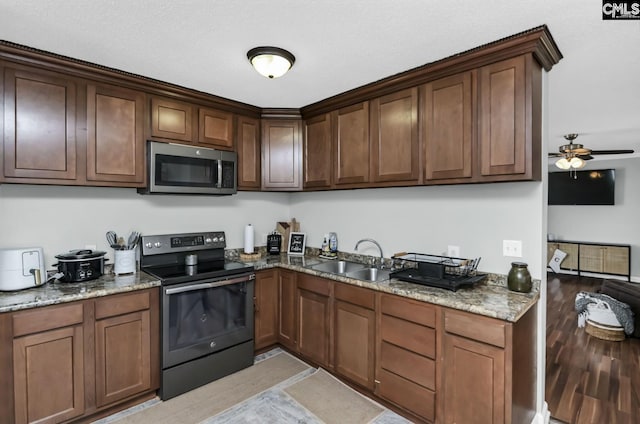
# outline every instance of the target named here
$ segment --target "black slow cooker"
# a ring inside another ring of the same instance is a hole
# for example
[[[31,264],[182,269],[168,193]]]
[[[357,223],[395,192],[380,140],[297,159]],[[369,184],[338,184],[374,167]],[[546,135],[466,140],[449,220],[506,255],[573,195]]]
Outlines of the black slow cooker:
[[[51,266],[57,266],[58,271],[63,274],[62,281],[71,282],[78,282],[92,280],[98,278],[104,274],[104,262],[109,259],[104,258],[106,252],[100,251],[95,251],[87,249],[81,249],[79,250],[72,250],[67,253],[61,254],[55,256],[59,262]]]

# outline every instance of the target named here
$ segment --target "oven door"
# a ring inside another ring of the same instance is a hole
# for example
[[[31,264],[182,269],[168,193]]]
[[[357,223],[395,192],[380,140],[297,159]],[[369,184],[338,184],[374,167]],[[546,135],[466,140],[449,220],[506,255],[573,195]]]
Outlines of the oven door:
[[[228,279],[221,279],[191,282],[163,287],[162,311],[163,331],[162,337],[163,353],[163,369],[171,367],[230,347],[253,339],[254,325],[254,314],[253,303],[255,274],[251,273]]]

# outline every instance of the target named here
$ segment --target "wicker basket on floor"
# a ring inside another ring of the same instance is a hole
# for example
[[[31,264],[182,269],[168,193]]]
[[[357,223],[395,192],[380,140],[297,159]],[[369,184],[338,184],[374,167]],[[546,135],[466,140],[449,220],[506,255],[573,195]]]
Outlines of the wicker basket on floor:
[[[623,341],[625,338],[624,328],[620,327],[613,327],[594,322],[587,319],[585,329],[588,334],[592,336],[603,340],[612,341]]]

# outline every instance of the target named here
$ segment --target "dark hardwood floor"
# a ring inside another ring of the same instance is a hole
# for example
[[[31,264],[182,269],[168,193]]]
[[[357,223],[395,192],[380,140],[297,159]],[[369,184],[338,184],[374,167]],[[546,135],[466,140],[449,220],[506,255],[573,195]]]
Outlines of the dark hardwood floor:
[[[604,280],[595,278],[549,273],[547,284],[547,339],[546,362],[546,397],[552,417],[563,422],[575,424],[591,423],[596,424],[613,424],[640,423],[640,339],[628,338],[620,342],[602,340],[588,335],[583,328],[577,328],[577,314],[574,308],[575,295],[580,291],[596,291]]]

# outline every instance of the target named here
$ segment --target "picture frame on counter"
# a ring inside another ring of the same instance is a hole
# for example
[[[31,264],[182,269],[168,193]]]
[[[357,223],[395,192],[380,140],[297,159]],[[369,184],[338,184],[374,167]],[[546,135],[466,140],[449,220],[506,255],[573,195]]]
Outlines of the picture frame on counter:
[[[298,232],[291,232],[289,236],[288,246],[287,253],[289,255],[298,255],[302,256],[305,252],[306,238],[306,233]]]

